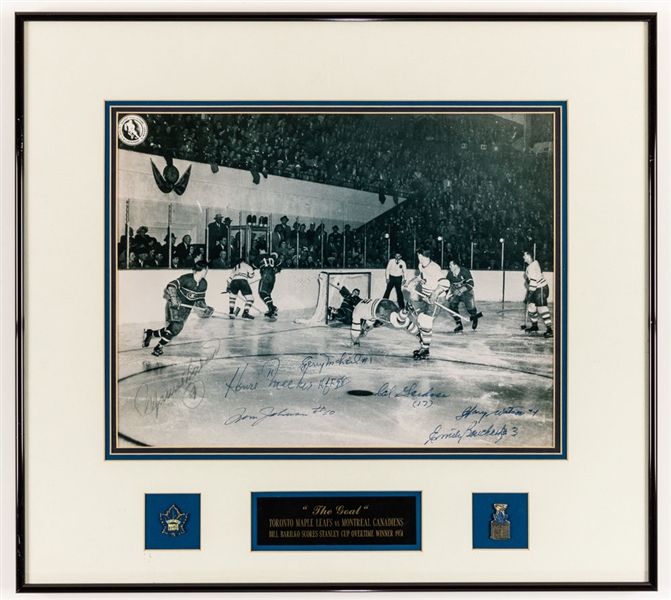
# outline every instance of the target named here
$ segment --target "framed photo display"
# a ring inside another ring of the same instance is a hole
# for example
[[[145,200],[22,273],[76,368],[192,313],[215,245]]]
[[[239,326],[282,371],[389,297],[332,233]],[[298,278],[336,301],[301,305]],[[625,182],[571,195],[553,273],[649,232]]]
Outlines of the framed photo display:
[[[21,591],[217,591],[657,589],[656,429],[656,248],[657,14],[653,12],[621,14],[519,14],[77,13],[16,13],[17,201],[17,457],[17,590]]]

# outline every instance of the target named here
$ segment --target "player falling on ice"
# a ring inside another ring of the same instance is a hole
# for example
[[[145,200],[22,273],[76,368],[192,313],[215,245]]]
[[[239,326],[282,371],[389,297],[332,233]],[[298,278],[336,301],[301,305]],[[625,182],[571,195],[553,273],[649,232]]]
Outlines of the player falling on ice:
[[[440,266],[431,260],[429,249],[417,251],[419,276],[412,279],[403,287],[408,296],[405,309],[399,312],[398,323],[396,318],[392,318],[392,324],[397,327],[404,327],[419,337],[420,347],[412,353],[415,360],[424,360],[429,358],[429,348],[432,340],[433,324],[438,307],[437,302],[440,296],[445,294],[449,288],[449,282]]]
[[[243,258],[239,258],[236,262],[233,270],[227,281],[227,285],[225,293],[229,293],[229,319],[235,319],[240,309],[236,307],[237,300],[239,293],[244,298],[244,306],[241,318],[247,320],[252,320],[255,318],[249,313],[254,301],[254,297],[249,282],[253,278],[255,271]]]
[[[202,261],[197,261],[189,272],[168,283],[164,291],[164,297],[166,301],[165,317],[167,325],[159,330],[145,329],[143,338],[142,347],[149,347],[153,338],[159,338],[158,344],[151,353],[155,356],[161,356],[166,345],[181,332],[193,308],[199,308],[199,315],[204,318],[211,316],[214,311],[212,307],[208,306],[205,301],[207,286],[206,276],[208,271],[206,263]]]
[[[400,310],[397,304],[389,299],[381,298],[373,298],[359,301],[352,312],[352,317],[350,333],[352,344],[356,346],[360,345],[360,339],[372,328],[385,323],[390,323],[397,328],[404,328],[413,329],[410,327],[406,327],[407,323],[401,320],[399,316]]]
[[[533,259],[532,255],[527,250],[523,254],[523,259],[527,266],[525,272],[525,280],[528,286],[525,301],[527,307],[528,315],[531,321],[531,325],[524,330],[528,333],[538,332],[539,330],[537,322],[539,313],[545,325],[544,337],[549,338],[553,338],[552,322],[548,306],[549,286],[542,272],[539,262]]]
[[[271,320],[275,320],[278,314],[278,309],[274,304],[272,298],[272,292],[274,288],[276,279],[276,274],[281,271],[282,265],[277,253],[273,252],[267,254],[265,249],[261,247],[260,253],[253,262],[253,266],[260,271],[261,276],[261,280],[259,284],[259,295],[268,308],[268,311],[263,315]]]

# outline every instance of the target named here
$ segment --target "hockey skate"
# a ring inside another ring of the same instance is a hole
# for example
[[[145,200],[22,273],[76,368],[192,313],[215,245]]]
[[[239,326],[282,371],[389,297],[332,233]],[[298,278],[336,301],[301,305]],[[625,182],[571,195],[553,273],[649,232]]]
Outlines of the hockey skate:
[[[537,332],[539,331],[537,323],[532,323],[530,326],[525,329],[525,332],[528,333]]]
[[[153,339],[153,334],[152,330],[148,329],[145,329],[143,335],[142,347],[147,348],[150,344],[152,337]]]
[[[230,310],[229,313],[229,319],[234,319],[236,318],[236,314],[234,310]]]
[[[255,317],[254,316],[250,314],[248,310],[244,310],[242,314],[242,319],[250,320],[254,320]]]
[[[547,327],[547,328],[543,335],[544,335],[545,338],[553,338],[553,331],[552,327]]]
[[[413,354],[413,358],[416,360],[425,360],[429,358],[429,348],[427,347],[422,347],[421,349],[415,350]]]
[[[463,325],[460,321],[454,329],[454,333],[458,333],[463,332]]]
[[[152,352],[153,355],[158,357],[159,356],[163,355],[163,349],[161,345],[160,344],[156,346]]]
[[[471,318],[471,325],[473,330],[476,330],[478,325],[479,318],[476,316],[475,316]]]

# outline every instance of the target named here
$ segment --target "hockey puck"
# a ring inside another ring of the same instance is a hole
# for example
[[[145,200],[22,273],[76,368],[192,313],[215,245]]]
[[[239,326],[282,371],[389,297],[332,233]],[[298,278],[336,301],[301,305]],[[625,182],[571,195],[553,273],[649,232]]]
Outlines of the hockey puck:
[[[347,392],[349,395],[358,396],[370,396],[374,394],[374,392],[367,390],[350,390]]]

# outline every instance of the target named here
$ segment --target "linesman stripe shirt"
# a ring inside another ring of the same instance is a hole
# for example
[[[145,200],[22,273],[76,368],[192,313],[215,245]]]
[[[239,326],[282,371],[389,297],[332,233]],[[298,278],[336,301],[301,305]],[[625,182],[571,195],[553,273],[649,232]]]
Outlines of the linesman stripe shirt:
[[[401,276],[405,277],[405,275],[407,268],[405,261],[401,260],[397,260],[394,258],[388,262],[386,269],[386,277],[394,276],[396,277]]]
[[[546,286],[547,282],[542,272],[539,262],[535,260],[529,264],[526,269],[526,274],[529,284],[529,291],[533,291],[538,288]]]

